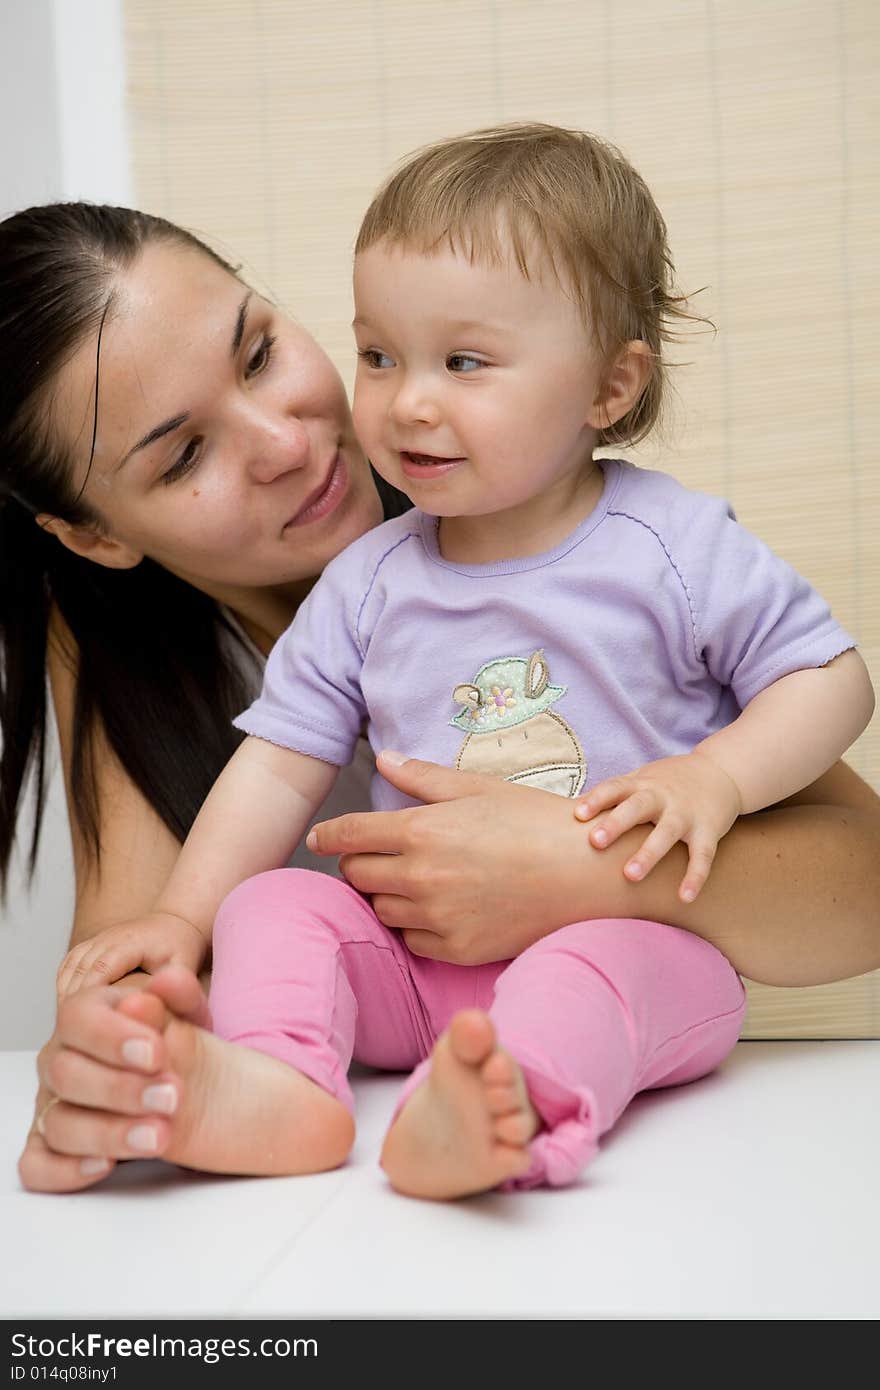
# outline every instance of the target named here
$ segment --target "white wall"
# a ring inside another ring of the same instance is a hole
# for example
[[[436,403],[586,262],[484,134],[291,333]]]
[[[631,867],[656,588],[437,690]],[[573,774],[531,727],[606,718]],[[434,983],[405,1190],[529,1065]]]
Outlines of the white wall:
[[[47,201],[80,199],[130,205],[132,197],[125,110],[125,75],[121,0],[0,0],[0,218],[21,207]],[[34,887],[28,892],[19,863],[0,922],[0,1049],[39,1047],[49,1035],[54,1014],[54,970],[66,944],[73,908],[73,883],[63,795],[58,775],[51,778],[49,803],[43,824],[43,845]]]

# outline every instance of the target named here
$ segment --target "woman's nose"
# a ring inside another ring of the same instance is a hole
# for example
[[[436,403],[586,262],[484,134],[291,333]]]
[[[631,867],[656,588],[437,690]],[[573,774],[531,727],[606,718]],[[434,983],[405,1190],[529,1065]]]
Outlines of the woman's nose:
[[[252,475],[262,482],[268,482],[287,472],[303,468],[308,464],[310,456],[310,439],[303,422],[296,416],[276,417],[262,416],[255,424],[249,444],[248,453]]]

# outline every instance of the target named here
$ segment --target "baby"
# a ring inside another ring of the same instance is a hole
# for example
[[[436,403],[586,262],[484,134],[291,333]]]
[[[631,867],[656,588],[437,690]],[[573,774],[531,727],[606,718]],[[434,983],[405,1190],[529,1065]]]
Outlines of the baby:
[[[205,803],[151,919],[116,927],[71,952],[60,979],[116,978],[141,963],[173,959],[197,970],[213,938],[213,1033],[240,1046],[223,1051],[227,1126],[240,1126],[234,1158],[215,1128],[179,1160],[222,1171],[311,1172],[342,1162],[352,1142],[350,1060],[411,1072],[383,1149],[382,1163],[397,1190],[431,1198],[576,1180],[605,1132],[639,1090],[698,1078],[718,1064],[736,1042],[744,1010],[741,984],[724,957],[698,938],[661,924],[629,920],[573,922],[509,961],[465,968],[420,958],[378,919],[366,897],[327,876],[283,869],[366,727],[373,748],[455,765],[568,797],[597,848],[639,823],[652,826],[625,872],[640,879],[680,840],[690,851],[680,895],[691,902],[708,876],[717,844],[737,817],[789,797],[832,765],[869,722],[874,695],[853,641],[806,582],[737,523],[725,503],[620,460],[596,459],[597,447],[642,438],[656,421],[664,392],[663,344],[686,305],[674,292],[664,223],[644,182],[617,150],[582,132],[525,124],[476,133],[417,152],[381,190],[365,216],[355,249],[356,429],[375,470],[411,497],[415,509],[365,535],[331,563],[270,655],[261,696],[235,723],[248,734]],[[267,1103],[242,1136],[236,1070]],[[175,1123],[196,1128],[205,1084],[194,1078]],[[406,802],[378,776],[373,806],[390,810]]]

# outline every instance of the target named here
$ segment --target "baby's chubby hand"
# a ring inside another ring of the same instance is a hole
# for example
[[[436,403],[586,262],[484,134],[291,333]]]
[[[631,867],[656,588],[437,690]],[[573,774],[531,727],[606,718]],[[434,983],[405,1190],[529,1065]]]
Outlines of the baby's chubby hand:
[[[204,960],[208,943],[202,932],[186,919],[167,912],[157,912],[107,929],[74,947],[63,960],[57,975],[57,990],[60,999],[92,984],[109,985],[138,968],[153,974],[162,966],[171,963],[183,964],[198,972]]]
[[[743,810],[740,790],[729,774],[703,752],[695,751],[689,754],[651,762],[631,773],[603,781],[575,803],[575,817],[587,822],[613,806],[609,814],[600,816],[590,828],[589,839],[598,850],[607,847],[629,828],[651,822],[655,827],[623,869],[626,876],[635,882],[643,879],[679,840],[687,844],[689,851],[688,869],[678,891],[682,901],[693,902],[708,877],[718,843]]]

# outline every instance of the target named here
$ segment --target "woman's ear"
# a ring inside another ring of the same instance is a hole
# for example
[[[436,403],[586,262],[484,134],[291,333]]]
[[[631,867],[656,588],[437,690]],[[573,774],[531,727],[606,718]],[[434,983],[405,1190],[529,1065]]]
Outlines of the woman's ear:
[[[601,392],[594,403],[587,423],[599,430],[610,428],[633,408],[640,398],[649,382],[653,366],[654,355],[647,343],[641,340],[631,340],[624,345],[611,367],[602,378]]]
[[[143,558],[143,553],[135,550],[123,543],[83,526],[76,525],[45,513],[40,513],[34,518],[41,529],[54,535],[59,542],[75,554],[112,569],[130,569],[138,565]]]

